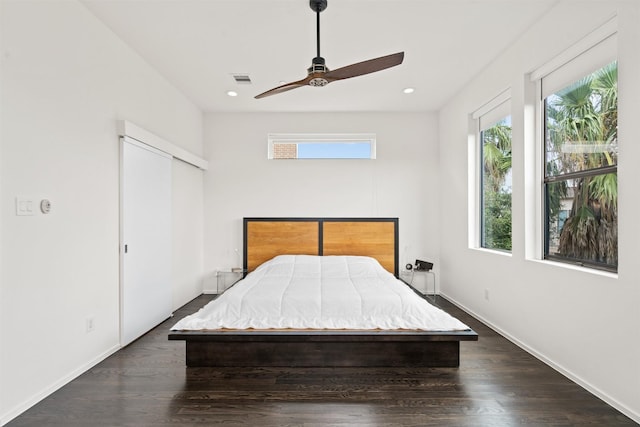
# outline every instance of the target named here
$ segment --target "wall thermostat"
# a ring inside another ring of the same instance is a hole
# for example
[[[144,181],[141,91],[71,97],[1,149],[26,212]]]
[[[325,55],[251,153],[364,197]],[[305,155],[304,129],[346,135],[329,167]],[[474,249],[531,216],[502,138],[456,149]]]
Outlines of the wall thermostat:
[[[40,206],[41,211],[43,214],[47,214],[50,213],[51,209],[51,203],[49,200],[45,199],[41,201]]]

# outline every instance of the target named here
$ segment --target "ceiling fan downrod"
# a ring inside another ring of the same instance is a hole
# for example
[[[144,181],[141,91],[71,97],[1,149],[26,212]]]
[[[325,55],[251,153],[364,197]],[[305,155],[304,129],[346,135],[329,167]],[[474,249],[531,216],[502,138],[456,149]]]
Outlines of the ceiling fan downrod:
[[[320,13],[326,9],[327,5],[327,0],[310,0],[310,7],[316,14],[316,27],[317,49],[317,53],[316,57],[312,59],[312,66],[307,70],[309,75],[316,73],[325,73],[330,70],[325,66],[325,59],[321,57],[320,48]],[[309,81],[309,85],[319,87],[325,86],[328,82],[327,80],[321,77],[316,77]]]

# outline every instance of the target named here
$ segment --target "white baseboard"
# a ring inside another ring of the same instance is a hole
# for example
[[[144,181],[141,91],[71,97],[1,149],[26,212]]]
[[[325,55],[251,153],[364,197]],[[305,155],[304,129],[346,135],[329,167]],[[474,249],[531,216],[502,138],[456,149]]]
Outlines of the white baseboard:
[[[3,426],[42,400],[47,397],[104,360],[111,355],[118,351],[121,347],[117,344],[92,360],[84,364],[38,393],[12,409],[3,414],[0,415],[0,426]]]
[[[487,320],[475,312],[444,293],[438,293],[449,301],[474,317],[525,351],[538,359],[591,393],[633,420],[635,422],[640,424],[640,414],[623,404],[582,378],[527,345],[501,328]]]

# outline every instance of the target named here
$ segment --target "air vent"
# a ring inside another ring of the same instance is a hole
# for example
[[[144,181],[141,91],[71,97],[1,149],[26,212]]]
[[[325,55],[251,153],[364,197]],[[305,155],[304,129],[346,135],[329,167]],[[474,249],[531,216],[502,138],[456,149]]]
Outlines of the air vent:
[[[233,74],[233,77],[237,84],[250,84],[252,83],[250,78],[249,75],[245,74]]]

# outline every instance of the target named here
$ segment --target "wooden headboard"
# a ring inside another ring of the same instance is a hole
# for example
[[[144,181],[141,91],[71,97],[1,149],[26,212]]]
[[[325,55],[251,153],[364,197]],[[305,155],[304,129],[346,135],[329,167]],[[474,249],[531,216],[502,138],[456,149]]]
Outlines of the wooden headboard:
[[[256,267],[278,255],[289,254],[320,255],[360,255],[376,258],[385,269],[398,276],[398,218],[244,218],[244,263],[243,268],[248,272],[253,271]]]

